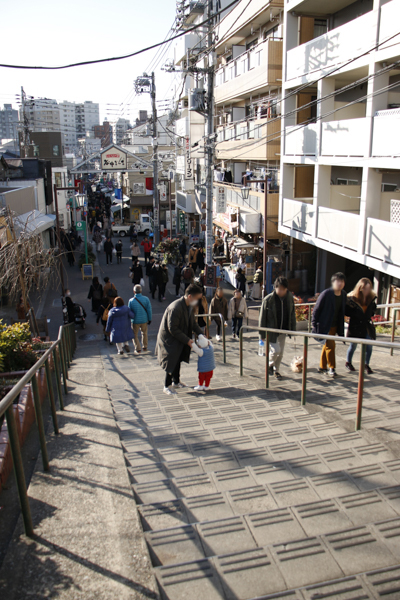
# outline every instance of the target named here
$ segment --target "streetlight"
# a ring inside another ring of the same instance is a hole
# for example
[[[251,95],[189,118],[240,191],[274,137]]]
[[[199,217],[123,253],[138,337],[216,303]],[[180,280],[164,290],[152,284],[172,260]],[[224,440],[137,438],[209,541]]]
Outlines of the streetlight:
[[[244,187],[241,187],[241,192],[242,198],[245,202],[246,201],[250,198],[249,197],[250,188],[246,186],[242,186]]]
[[[88,253],[87,230],[87,213],[86,194],[77,194],[75,197],[76,202],[81,211],[80,220],[81,224],[84,222],[82,218],[86,211],[85,220],[85,228],[82,224],[79,229],[81,232],[82,230],[84,234],[85,252],[85,259],[86,265],[88,262]],[[78,230],[77,221],[76,223],[76,227]]]

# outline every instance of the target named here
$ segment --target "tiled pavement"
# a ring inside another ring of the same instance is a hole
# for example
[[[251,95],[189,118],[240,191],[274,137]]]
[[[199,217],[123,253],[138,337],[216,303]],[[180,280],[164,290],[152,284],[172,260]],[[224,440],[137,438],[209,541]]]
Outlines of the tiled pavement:
[[[345,379],[332,385],[310,374],[308,405],[304,408],[299,405],[299,377],[286,380],[279,385],[272,381],[272,390],[264,390],[258,357],[247,355],[247,363],[253,367],[242,380],[237,375],[237,346],[228,343],[228,365],[218,364],[209,393],[197,393],[188,387],[171,398],[162,393],[163,375],[154,356],[120,357],[104,352],[103,359],[110,396],[142,525],[162,597],[171,600],[282,598],[286,600],[353,600],[385,598],[391,600],[400,599],[400,447],[399,370],[394,372],[389,386],[378,378],[367,382],[362,432],[354,432],[355,387]],[[196,385],[195,362],[183,369],[185,384]],[[399,364],[396,356],[391,364]]]

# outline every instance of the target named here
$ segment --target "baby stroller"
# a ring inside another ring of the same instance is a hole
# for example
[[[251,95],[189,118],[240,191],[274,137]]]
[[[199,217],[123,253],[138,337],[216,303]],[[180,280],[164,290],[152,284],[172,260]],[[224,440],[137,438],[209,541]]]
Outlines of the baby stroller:
[[[85,329],[85,324],[86,312],[82,306],[76,303],[74,303],[74,316],[75,324],[80,325],[82,329]]]

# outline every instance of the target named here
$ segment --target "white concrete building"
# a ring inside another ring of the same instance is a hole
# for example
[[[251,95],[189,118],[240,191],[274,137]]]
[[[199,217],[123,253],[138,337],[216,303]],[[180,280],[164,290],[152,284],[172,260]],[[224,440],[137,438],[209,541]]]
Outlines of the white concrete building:
[[[0,139],[17,140],[18,138],[18,133],[17,133],[19,125],[18,110],[12,108],[12,104],[4,104],[4,108],[0,112]]]
[[[75,120],[76,105],[74,102],[64,101],[58,104],[60,113],[60,124],[61,132],[64,133],[65,147],[66,152],[73,152],[77,145],[76,123]]]
[[[334,269],[354,273],[354,280],[364,275],[374,278],[383,290],[400,283],[400,158],[398,148],[400,129],[400,36],[399,32],[400,0],[287,0],[284,5],[284,54],[282,93],[282,143],[279,230],[316,247],[318,251],[316,288],[321,289]]]

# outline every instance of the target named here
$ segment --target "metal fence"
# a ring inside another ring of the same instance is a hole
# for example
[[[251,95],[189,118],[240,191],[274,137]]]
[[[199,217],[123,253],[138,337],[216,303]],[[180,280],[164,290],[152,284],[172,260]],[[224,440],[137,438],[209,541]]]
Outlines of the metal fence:
[[[243,377],[243,331],[249,331],[262,332],[266,333],[265,358],[266,356],[265,369],[265,387],[269,389],[269,377],[270,373],[269,360],[270,334],[273,333],[291,335],[304,338],[303,349],[303,361],[302,378],[301,405],[306,405],[307,381],[308,343],[309,338],[314,338],[318,340],[323,340],[344,341],[351,343],[361,344],[361,352],[357,399],[356,422],[355,430],[361,429],[361,422],[364,382],[364,377],[366,350],[367,345],[400,350],[400,343],[376,341],[364,339],[327,335],[304,332],[288,331],[277,329],[257,327],[245,325],[241,328],[239,336],[239,368],[240,376]]]
[[[13,403],[26,385],[31,384],[43,465],[45,472],[50,470],[45,434],[44,424],[38,384],[36,374],[44,367],[53,425],[55,434],[59,433],[56,408],[54,388],[50,362],[52,357],[54,366],[56,385],[60,409],[64,410],[62,390],[63,383],[64,393],[68,393],[67,379],[68,373],[76,347],[75,323],[60,326],[58,338],[45,352],[41,357],[0,402],[0,417],[5,414],[14,469],[26,535],[33,536],[33,526],[32,521],[18,433],[13,407]]]

